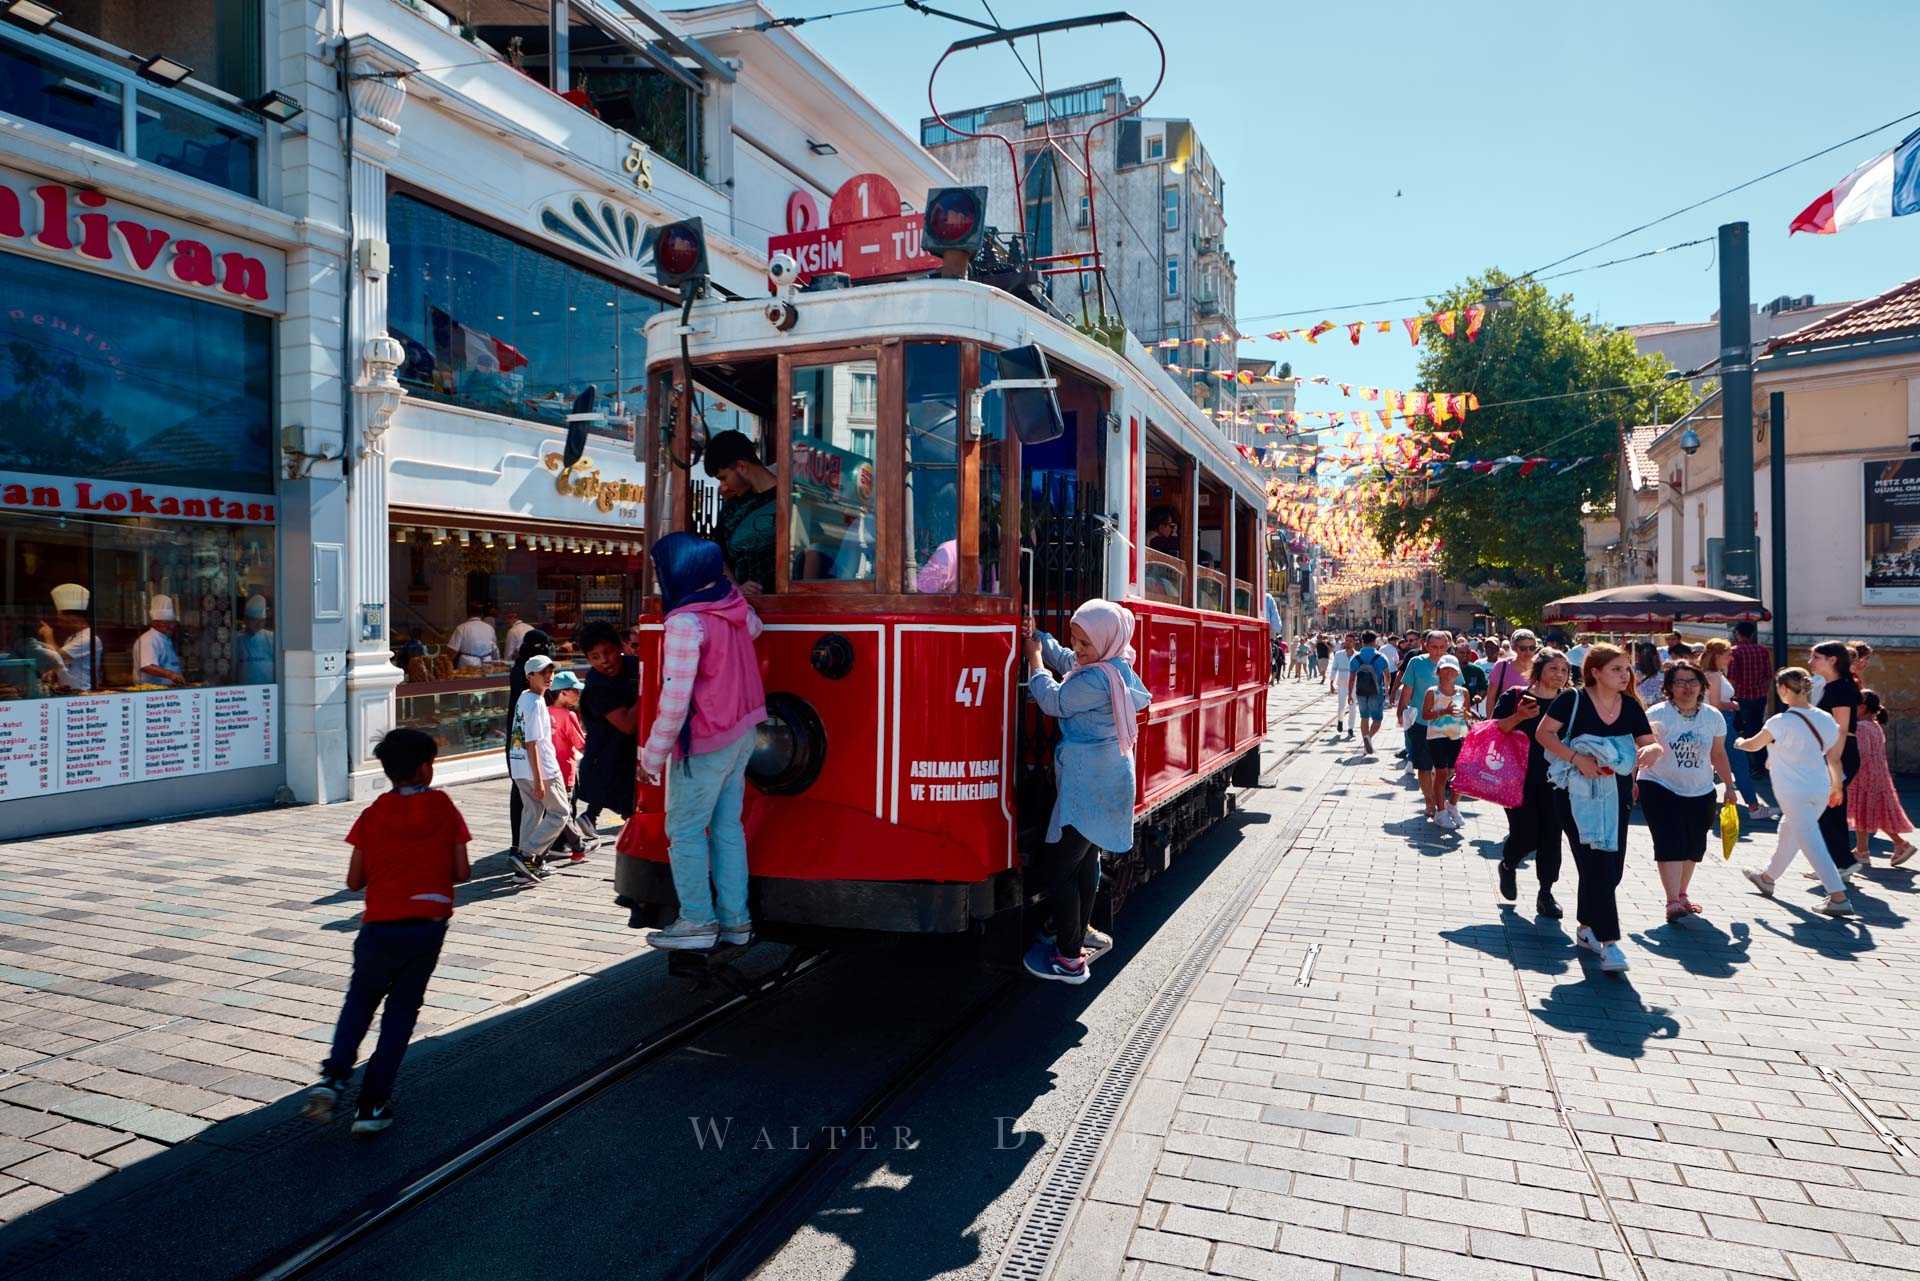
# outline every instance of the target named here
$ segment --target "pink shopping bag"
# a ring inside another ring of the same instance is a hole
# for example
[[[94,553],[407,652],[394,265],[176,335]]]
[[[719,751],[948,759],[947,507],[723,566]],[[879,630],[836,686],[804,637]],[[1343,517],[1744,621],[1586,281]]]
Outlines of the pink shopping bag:
[[[1458,792],[1508,808],[1516,808],[1524,802],[1528,754],[1527,736],[1521,731],[1502,732],[1494,720],[1476,722],[1468,731],[1456,765],[1453,783]]]

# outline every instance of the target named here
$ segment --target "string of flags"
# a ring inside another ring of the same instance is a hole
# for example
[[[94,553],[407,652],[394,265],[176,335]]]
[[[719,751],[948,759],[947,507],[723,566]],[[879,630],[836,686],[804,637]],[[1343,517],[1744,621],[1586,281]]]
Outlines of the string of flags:
[[[1310,326],[1272,331],[1264,336],[1270,341],[1298,340],[1316,345],[1322,337],[1343,331],[1352,345],[1358,345],[1366,334],[1392,334],[1398,327],[1405,330],[1412,344],[1417,347],[1428,328],[1450,339],[1459,338],[1475,342],[1484,324],[1487,308],[1485,304],[1473,304],[1466,307],[1391,319],[1338,322],[1323,319]],[[1169,349],[1184,345],[1201,346],[1254,340],[1252,335],[1239,335],[1229,332],[1210,337],[1170,338],[1159,341],[1157,347]]]
[[[1509,468],[1518,467],[1518,476],[1527,477],[1544,468],[1550,469],[1547,473],[1552,476],[1560,475],[1593,461],[1600,456],[1587,455],[1567,460],[1558,460],[1542,457],[1527,457],[1510,455],[1492,459],[1433,460],[1427,464],[1434,480],[1442,479],[1449,468],[1480,474],[1497,474]]]

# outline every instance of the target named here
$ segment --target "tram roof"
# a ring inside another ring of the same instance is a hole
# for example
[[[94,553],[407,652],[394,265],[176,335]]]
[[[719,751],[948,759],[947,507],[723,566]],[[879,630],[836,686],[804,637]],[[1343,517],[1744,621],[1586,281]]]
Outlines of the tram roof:
[[[1266,487],[1235,447],[1130,333],[1125,338],[1125,353],[1118,353],[1000,289],[976,282],[935,278],[916,279],[792,295],[799,322],[785,334],[772,329],[764,314],[765,300],[699,300],[693,306],[687,345],[693,359],[881,341],[885,339],[935,336],[980,342],[999,349],[1037,343],[1053,358],[1147,403],[1135,406],[1157,430],[1196,459],[1208,474],[1229,484],[1240,498],[1265,512]],[[649,371],[678,359],[680,311],[672,308],[653,317],[646,326]]]

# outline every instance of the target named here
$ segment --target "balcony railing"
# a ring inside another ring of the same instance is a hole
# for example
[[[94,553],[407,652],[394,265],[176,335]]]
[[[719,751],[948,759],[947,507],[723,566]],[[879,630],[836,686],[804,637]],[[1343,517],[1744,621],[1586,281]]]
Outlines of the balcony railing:
[[[1201,295],[1194,298],[1194,312],[1197,317],[1208,318],[1217,316],[1221,314],[1221,306],[1219,301],[1216,297]]]
[[[259,198],[263,127],[258,120],[176,90],[142,81],[135,71],[46,37],[0,25],[0,114],[40,125],[251,198]]]

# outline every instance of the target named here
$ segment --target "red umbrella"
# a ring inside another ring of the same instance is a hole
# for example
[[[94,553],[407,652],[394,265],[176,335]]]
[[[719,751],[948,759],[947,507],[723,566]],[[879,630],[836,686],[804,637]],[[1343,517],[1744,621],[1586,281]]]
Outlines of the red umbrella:
[[[1672,584],[1647,584],[1614,588],[1557,599],[1544,607],[1543,622],[1581,624],[1612,631],[1662,630],[1679,621],[1709,624],[1729,624],[1744,621],[1770,621],[1771,614],[1758,599],[1720,590]]]

